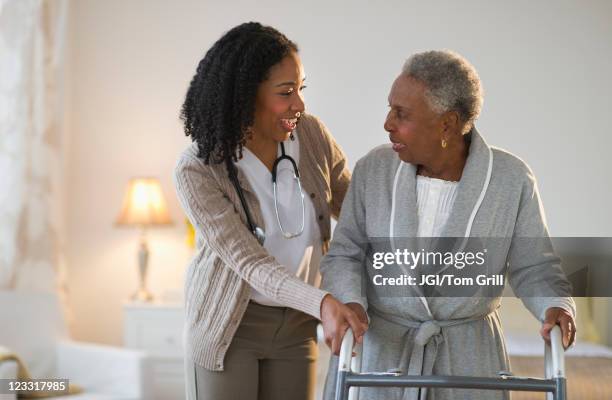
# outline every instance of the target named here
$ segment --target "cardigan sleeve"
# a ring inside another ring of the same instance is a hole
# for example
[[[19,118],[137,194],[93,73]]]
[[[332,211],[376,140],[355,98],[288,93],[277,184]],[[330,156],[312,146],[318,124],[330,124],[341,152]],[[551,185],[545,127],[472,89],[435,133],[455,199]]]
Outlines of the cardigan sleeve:
[[[280,264],[261,246],[242,221],[234,206],[222,189],[216,179],[207,171],[203,161],[192,156],[183,155],[176,165],[174,172],[174,182],[179,200],[191,223],[202,236],[206,244],[218,255],[225,265],[237,274],[250,285],[278,303],[304,312],[320,319],[320,307],[322,299],[327,293],[308,284],[289,274],[284,266]]]
[[[576,314],[576,307],[571,295],[571,286],[561,267],[561,259],[555,254],[546,223],[543,207],[540,198],[535,178],[529,170],[528,178],[523,185],[517,219],[508,255],[508,274],[509,282],[515,293],[536,318],[543,322],[547,308],[558,307],[565,309],[575,318]]]
[[[350,184],[348,190],[329,251],[322,260],[320,268],[322,276],[322,288],[327,290],[344,303],[354,302],[360,304],[367,311],[367,299],[365,293],[364,277],[365,271],[365,260],[368,240],[365,225],[365,177],[362,173],[366,173],[362,168],[362,159],[357,164],[354,171],[354,178]]]

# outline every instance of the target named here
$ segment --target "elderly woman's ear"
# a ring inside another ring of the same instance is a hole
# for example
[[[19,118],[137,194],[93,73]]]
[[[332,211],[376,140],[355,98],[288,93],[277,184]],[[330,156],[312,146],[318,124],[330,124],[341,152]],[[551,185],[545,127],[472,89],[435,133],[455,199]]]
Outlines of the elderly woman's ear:
[[[465,124],[460,117],[458,111],[448,111],[441,115],[442,120],[443,132],[448,135],[461,134],[463,133]]]

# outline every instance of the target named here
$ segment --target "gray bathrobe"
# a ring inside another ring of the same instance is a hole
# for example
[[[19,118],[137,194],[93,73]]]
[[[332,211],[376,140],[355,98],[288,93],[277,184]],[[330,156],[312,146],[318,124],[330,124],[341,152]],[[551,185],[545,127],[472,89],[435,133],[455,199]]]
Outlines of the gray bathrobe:
[[[382,269],[372,268],[371,250],[386,238],[395,237],[390,247],[419,251],[423,245],[410,240],[416,237],[418,225],[416,185],[416,166],[401,161],[388,144],[373,150],[357,163],[330,249],[321,264],[322,286],[344,303],[359,302],[368,312],[370,326],[364,340],[361,372],[400,370],[404,373],[429,375],[496,376],[499,371],[510,369],[503,333],[497,309],[501,303],[501,293],[474,292],[464,296],[447,296],[433,295],[421,287],[382,288],[373,284],[373,276],[385,271],[390,276],[401,269],[396,266],[386,266]],[[476,130],[472,129],[466,138],[469,142],[469,153],[452,210],[441,237],[483,240],[470,248],[487,247],[486,274],[501,274],[535,317],[541,320],[549,307],[562,307],[575,316],[575,307],[568,283],[552,248],[534,175],[524,162],[508,152],[490,147]],[[412,389],[360,388],[360,399],[507,399],[509,394],[499,391],[454,389]],[[324,396],[326,400],[333,400],[338,358],[332,356]],[[451,247],[456,251],[466,248],[465,240],[456,239]],[[408,273],[423,273],[425,267],[418,267]],[[445,273],[460,271],[451,265]]]

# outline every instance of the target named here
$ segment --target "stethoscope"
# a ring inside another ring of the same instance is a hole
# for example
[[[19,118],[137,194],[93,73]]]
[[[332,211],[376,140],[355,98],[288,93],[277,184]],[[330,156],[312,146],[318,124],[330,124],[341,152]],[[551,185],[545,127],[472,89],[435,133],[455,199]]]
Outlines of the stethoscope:
[[[284,143],[280,142],[281,154],[274,162],[272,170],[272,179],[274,202],[275,212],[279,228],[284,238],[289,239],[299,236],[303,233],[305,222],[305,210],[304,195],[301,184],[298,167],[294,159],[285,153]],[[278,206],[277,174],[277,170],[279,163],[284,160],[289,161],[293,168],[293,178],[297,185],[301,202],[302,214],[302,218],[301,225],[297,232],[289,232],[284,229],[280,216]],[[265,233],[263,229],[255,224],[251,214],[242,189],[238,181],[236,169],[230,159],[227,164],[229,177],[233,184],[236,190],[247,220],[248,227],[261,245],[263,246],[265,239]]]

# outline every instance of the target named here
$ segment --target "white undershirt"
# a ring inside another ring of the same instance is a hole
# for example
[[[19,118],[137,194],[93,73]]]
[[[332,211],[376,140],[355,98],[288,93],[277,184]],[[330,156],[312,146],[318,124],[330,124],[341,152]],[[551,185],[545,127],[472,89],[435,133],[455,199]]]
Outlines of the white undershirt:
[[[456,197],[458,182],[449,181],[417,175],[417,198],[418,220],[418,237],[439,237],[441,234],[450,214]]]
[[[318,287],[320,283],[319,265],[322,257],[322,245],[319,227],[316,221],[314,206],[309,196],[304,195],[305,217],[303,234],[287,240],[282,234],[276,216],[271,172],[252,152],[244,147],[243,152],[243,158],[236,163],[237,167],[243,172],[258,198],[264,222],[263,228],[265,232],[264,248],[293,275],[307,283]],[[302,209],[298,186],[293,177],[293,167],[289,161],[285,160],[277,166],[277,174],[278,206],[280,218],[285,232],[294,233],[298,232],[302,221]],[[297,136],[294,132],[295,141],[288,140],[284,142],[285,153],[294,159],[299,166],[299,141]],[[253,288],[251,294],[251,300],[264,305],[275,306],[281,306]],[[277,154],[281,155],[280,145]]]

